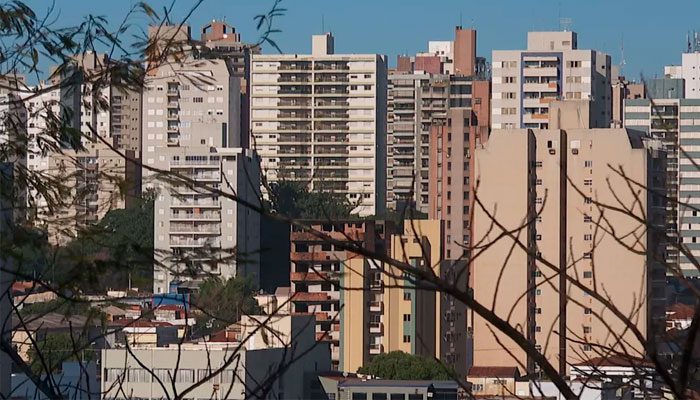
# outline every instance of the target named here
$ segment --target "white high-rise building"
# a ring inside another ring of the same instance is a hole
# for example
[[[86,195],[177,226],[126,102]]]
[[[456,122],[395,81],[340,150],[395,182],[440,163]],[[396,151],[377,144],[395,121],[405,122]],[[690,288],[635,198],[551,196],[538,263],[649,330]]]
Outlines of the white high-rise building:
[[[363,216],[382,214],[386,203],[387,66],[384,56],[373,54],[334,54],[332,34],[313,36],[313,54],[253,55],[251,71],[251,146],[257,150],[262,159],[262,170],[269,182],[292,180],[308,183],[309,190],[326,191],[347,195],[350,202],[357,205],[353,212]]]
[[[588,125],[592,128],[608,128],[611,123],[611,59],[609,55],[595,50],[578,49],[576,32],[565,31],[563,32],[528,32],[527,50],[495,50],[492,55],[492,129],[530,128],[546,130],[549,126],[549,105],[551,101],[565,99],[590,100],[590,109]]]
[[[216,190],[259,205],[259,160],[254,152],[240,148],[240,78],[235,76],[230,62],[218,59],[189,59],[170,62],[152,71],[146,79],[143,97],[143,133],[142,148],[145,167],[143,174],[143,187],[156,189],[154,241],[156,264],[154,268],[154,293],[165,293],[180,282],[217,276],[227,279],[241,274],[259,277],[259,214],[228,197],[217,195]],[[174,177],[165,180],[160,171],[183,177],[184,181]]]

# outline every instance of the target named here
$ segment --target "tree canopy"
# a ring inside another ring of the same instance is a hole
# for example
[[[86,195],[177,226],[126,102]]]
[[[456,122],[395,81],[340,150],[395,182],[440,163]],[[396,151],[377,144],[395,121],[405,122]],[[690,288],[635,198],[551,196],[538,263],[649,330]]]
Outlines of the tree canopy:
[[[345,195],[331,192],[321,191],[309,191],[306,183],[294,181],[281,181],[269,184],[270,209],[274,212],[296,219],[320,220],[333,219],[346,219],[350,218],[350,213],[356,207],[347,198]]]
[[[360,367],[357,372],[363,374],[375,376],[381,379],[412,380],[449,380],[454,378],[454,372],[447,367],[441,364],[436,360],[410,354],[400,351],[393,351],[391,352],[374,356],[368,365]]]
[[[250,277],[238,276],[225,281],[219,278],[210,278],[203,282],[193,300],[194,308],[201,311],[196,315],[195,335],[199,335],[223,329],[227,326],[239,320],[243,314],[259,314],[261,311],[254,297],[257,289]]]

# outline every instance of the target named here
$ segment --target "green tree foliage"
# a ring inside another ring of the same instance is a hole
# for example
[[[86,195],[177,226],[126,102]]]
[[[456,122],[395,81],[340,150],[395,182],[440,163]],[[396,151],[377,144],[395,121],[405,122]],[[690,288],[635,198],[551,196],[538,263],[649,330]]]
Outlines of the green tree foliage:
[[[99,223],[79,233],[75,239],[59,250],[56,262],[56,270],[46,274],[52,281],[54,276],[57,284],[74,288],[86,292],[100,292],[110,288],[115,289],[123,289],[127,287],[130,279],[133,286],[142,288],[151,286],[153,258],[153,218],[154,194],[147,193],[142,199],[136,200],[134,205],[125,209],[116,209],[109,211]]]
[[[49,372],[54,373],[61,370],[63,361],[89,361],[93,359],[94,355],[92,351],[80,351],[86,347],[84,338],[74,335],[72,339],[69,333],[55,333],[46,336],[37,342],[37,347],[32,346],[28,352],[30,366],[33,372],[40,375]]]
[[[368,365],[360,367],[357,372],[363,374],[371,375],[383,379],[412,380],[448,380],[453,379],[455,375],[453,371],[435,360],[405,353],[401,351],[393,351],[388,353],[378,355],[374,357]]]
[[[344,195],[331,192],[327,192],[309,191],[306,183],[293,181],[280,181],[269,185],[270,193],[270,207],[272,211],[294,219],[320,220],[335,219],[346,219],[350,218],[350,213],[355,207]]]
[[[194,335],[201,335],[220,330],[239,320],[242,315],[249,314],[259,314],[261,310],[253,296],[255,295],[257,290],[251,278],[238,276],[225,281],[219,278],[210,278],[203,282],[193,300],[193,308],[197,311]]]

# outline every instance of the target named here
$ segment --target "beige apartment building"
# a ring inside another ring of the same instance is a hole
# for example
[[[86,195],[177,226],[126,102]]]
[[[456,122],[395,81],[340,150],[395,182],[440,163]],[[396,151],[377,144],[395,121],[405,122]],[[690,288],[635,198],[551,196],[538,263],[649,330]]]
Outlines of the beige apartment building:
[[[342,301],[340,339],[341,349],[340,370],[351,372],[369,363],[374,355],[396,351],[401,351],[430,358],[436,357],[462,375],[466,374],[467,356],[466,343],[466,308],[448,296],[443,296],[427,285],[403,277],[403,273],[397,268],[368,259],[362,264],[355,263],[355,268],[346,268],[342,281],[341,297]],[[390,236],[388,253],[393,259],[419,267],[430,268],[438,275],[449,281],[459,279],[466,288],[465,262],[442,261],[443,222],[438,220],[407,220],[402,227]]]
[[[187,59],[171,62],[156,69],[151,69],[145,83],[143,100],[143,158],[145,166],[143,181],[144,188],[156,188],[154,243],[157,261],[154,271],[154,294],[167,292],[184,281],[216,276],[226,279],[241,274],[259,276],[259,214],[228,197],[214,193],[218,190],[254,204],[259,204],[260,179],[259,174],[259,160],[254,152],[240,148],[240,78],[235,76],[231,64],[224,59],[196,59],[190,55]],[[163,179],[172,175],[176,179]]]
[[[387,70],[385,56],[373,54],[334,54],[334,40],[331,34],[313,36],[312,54],[253,55],[251,71],[251,145],[261,156],[263,173],[268,182],[290,180],[308,183],[309,189],[345,194],[355,206],[354,213],[364,216],[383,214],[386,204],[386,118]]]
[[[47,199],[48,192],[43,192],[32,186],[27,187],[28,216],[34,225],[47,230],[52,244],[62,244],[74,237],[77,231],[99,221],[109,210],[127,207],[140,195],[140,167],[126,159],[138,161],[140,157],[141,123],[141,91],[127,87],[116,74],[108,73],[106,69],[115,67],[107,55],[89,52],[74,59],[62,74],[53,78],[50,83],[42,82],[34,88],[26,88],[24,103],[27,113],[27,166],[30,171],[45,174],[46,179],[60,179],[66,192],[57,198]],[[58,127],[61,123],[80,131],[79,143],[85,148],[75,151],[66,143],[51,143],[58,134]],[[64,81],[55,88],[48,88]]]
[[[663,192],[666,154],[658,150],[659,142],[642,142],[642,136],[623,129],[593,129],[543,130],[493,130],[487,144],[476,151],[476,175],[481,182],[476,195],[483,206],[475,206],[474,239],[485,248],[471,264],[472,285],[475,299],[493,309],[497,316],[507,321],[540,350],[561,374],[567,374],[571,365],[599,356],[606,345],[624,351],[616,342],[618,334],[626,343],[626,351],[644,353],[643,347],[609,310],[572,282],[576,282],[609,298],[650,339],[663,324],[664,290],[663,244],[660,240],[664,229],[665,207],[663,199],[643,190],[639,195],[626,179],[611,168],[622,168],[628,179]],[[523,350],[479,316],[473,315],[474,366],[524,366],[527,373],[538,369]],[[597,204],[630,207],[636,217],[648,218],[649,226],[658,228],[660,232],[647,231],[647,225],[631,216],[612,210],[599,208]],[[555,271],[539,260],[538,256],[553,264]],[[506,229],[514,233],[499,238]]]
[[[566,31],[562,32],[529,32],[527,36],[527,50],[495,50],[492,54],[492,129],[532,128],[537,129],[548,129],[549,102],[556,100],[591,100],[590,126],[596,128],[610,128],[612,118],[611,79],[611,59],[609,55],[595,50],[578,49],[576,32]]]

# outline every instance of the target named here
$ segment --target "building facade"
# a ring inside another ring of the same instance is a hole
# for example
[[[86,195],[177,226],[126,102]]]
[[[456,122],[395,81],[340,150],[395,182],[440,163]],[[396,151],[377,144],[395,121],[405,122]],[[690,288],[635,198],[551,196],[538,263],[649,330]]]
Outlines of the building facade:
[[[167,293],[172,284],[187,280],[216,276],[227,279],[241,274],[259,276],[259,237],[260,215],[236,201],[231,195],[253,204],[260,204],[259,160],[254,152],[240,148],[240,78],[235,76],[230,63],[222,59],[197,59],[189,56],[185,61],[169,63],[150,70],[144,88],[143,117],[143,159],[145,166],[143,177],[143,187],[156,189],[154,243],[157,261],[154,270],[154,293]]]
[[[316,317],[316,335],[318,340],[330,342],[332,360],[334,369],[343,368],[343,346],[341,342],[343,318],[342,310],[347,302],[343,297],[342,282],[349,277],[352,271],[361,272],[361,276],[369,279],[372,262],[362,256],[330,243],[308,232],[293,227],[290,235],[291,247],[291,269],[290,273],[291,289],[291,299],[294,313],[313,313]],[[350,222],[337,221],[328,223],[320,222],[311,224],[312,228],[348,245],[354,241],[359,246],[385,255],[388,247],[387,237],[393,229],[390,223],[382,221],[362,221]],[[358,311],[367,309],[364,303]],[[360,349],[353,347],[354,351]]]
[[[693,258],[700,257],[700,221],[694,208],[700,206],[700,194],[695,190],[700,181],[700,171],[697,164],[700,153],[694,150],[700,146],[700,123],[696,123],[700,110],[700,99],[692,99],[653,97],[653,100],[643,99],[626,100],[625,105],[625,124],[627,128],[658,139],[662,142],[667,155],[666,169],[667,173],[666,190],[667,199],[666,214],[668,243],[666,247],[666,258],[670,268],[678,268],[685,276],[696,276],[700,274],[693,262]],[[680,251],[682,246],[689,254],[684,254]]]
[[[605,128],[609,127],[612,119],[611,106],[611,61],[610,56],[595,50],[584,50],[578,48],[576,32],[528,32],[527,50],[494,50],[492,56],[492,82],[493,86],[492,107],[492,129],[531,128],[547,129],[548,125],[549,103],[554,100],[573,99],[591,100],[590,127]]]
[[[491,306],[496,314],[514,327],[563,374],[567,374],[571,365],[597,356],[609,346],[622,352],[612,332],[619,332],[629,351],[644,351],[642,346],[605,307],[572,281],[599,292],[605,287],[604,296],[625,315],[639,315],[632,321],[647,338],[652,338],[659,326],[663,327],[665,270],[663,261],[665,218],[665,203],[658,193],[663,190],[665,157],[657,142],[644,143],[640,135],[623,129],[573,129],[569,130],[497,130],[492,132],[488,144],[476,151],[476,174],[482,180],[477,192],[483,207],[475,210],[474,239],[486,247],[472,263],[471,271],[475,301]],[[476,314],[473,318],[474,342],[474,366],[527,366],[526,372],[536,372],[536,366],[521,348]],[[628,179],[641,183],[652,189],[639,195],[627,186]],[[599,206],[632,205],[639,204],[632,210],[633,216]],[[611,166],[624,170],[626,178],[614,171]],[[635,218],[648,218],[648,223],[641,223]],[[505,231],[513,231],[512,235],[499,236]],[[634,232],[633,238],[621,232]]]
[[[383,214],[386,203],[386,119],[387,70],[385,57],[380,55],[334,54],[332,34],[314,36],[312,55],[253,55],[251,73],[251,145],[261,156],[263,173],[268,183],[289,180],[307,182],[310,190],[345,194],[356,207],[353,212],[362,216]]]

